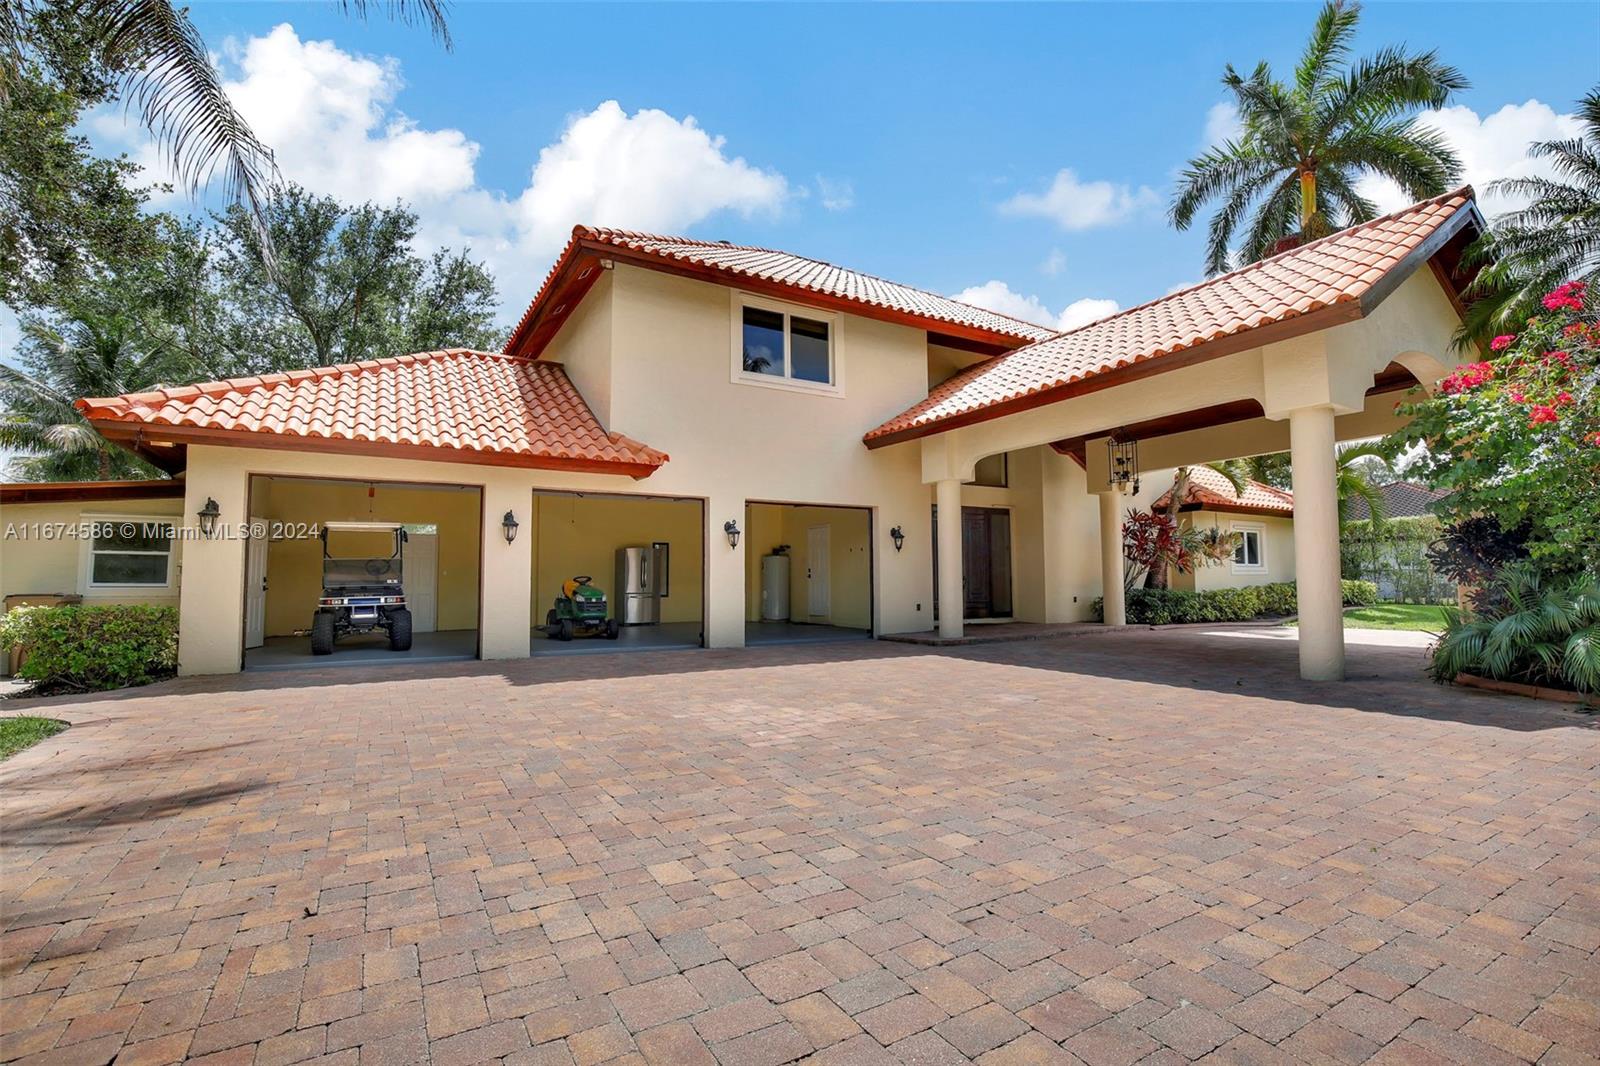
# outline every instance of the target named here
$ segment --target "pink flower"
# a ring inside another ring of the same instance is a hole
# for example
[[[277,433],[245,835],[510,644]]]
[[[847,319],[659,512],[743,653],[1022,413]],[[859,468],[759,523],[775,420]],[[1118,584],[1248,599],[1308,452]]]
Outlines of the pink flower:
[[[1559,421],[1559,416],[1553,407],[1546,405],[1536,405],[1531,409],[1529,419],[1530,425],[1537,425],[1543,423],[1553,423]]]
[[[1516,340],[1515,335],[1499,335],[1493,339],[1490,346],[1492,351],[1501,351],[1509,347]]]
[[[1525,394],[1519,390],[1510,390],[1509,395],[1511,400],[1516,403],[1525,403]]]
[[[1569,404],[1574,400],[1570,392],[1562,391],[1556,398],[1556,406]]]
[[[1545,308],[1552,311],[1565,310],[1581,311],[1583,307],[1583,298],[1586,288],[1582,281],[1571,281],[1553,290],[1544,296],[1542,302]]]

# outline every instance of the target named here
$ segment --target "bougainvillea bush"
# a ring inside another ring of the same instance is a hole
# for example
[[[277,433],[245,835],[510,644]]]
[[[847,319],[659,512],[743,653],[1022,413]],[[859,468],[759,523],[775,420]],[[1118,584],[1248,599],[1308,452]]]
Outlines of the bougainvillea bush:
[[[1443,381],[1434,395],[1401,407],[1413,419],[1402,433],[1403,443],[1426,446],[1412,471],[1437,487],[1449,490],[1441,516],[1448,527],[1489,518],[1500,530],[1525,532],[1525,552],[1543,572],[1562,577],[1600,571],[1600,350],[1600,324],[1589,310],[1584,283],[1570,282],[1545,295],[1542,313],[1528,320],[1521,332],[1494,337],[1486,359],[1461,365]]]

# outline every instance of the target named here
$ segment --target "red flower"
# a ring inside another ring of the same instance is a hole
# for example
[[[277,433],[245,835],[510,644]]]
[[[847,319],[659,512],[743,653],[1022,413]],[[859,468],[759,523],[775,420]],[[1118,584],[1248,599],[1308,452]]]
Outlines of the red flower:
[[[1572,402],[1573,398],[1570,392],[1562,391],[1556,398],[1556,405],[1564,405]]]
[[[1516,340],[1515,335],[1499,335],[1493,339],[1490,346],[1492,351],[1501,351],[1509,347]]]
[[[1509,395],[1512,401],[1519,404],[1525,402],[1525,396],[1523,392],[1514,389],[1510,390]]]
[[[1569,365],[1571,361],[1571,356],[1569,352],[1564,350],[1559,350],[1546,353],[1545,360],[1547,364],[1554,363],[1560,363],[1564,365]]]
[[[1553,407],[1546,405],[1536,405],[1531,410],[1529,418],[1530,425],[1537,425],[1543,423],[1553,423],[1559,421],[1559,416]]]

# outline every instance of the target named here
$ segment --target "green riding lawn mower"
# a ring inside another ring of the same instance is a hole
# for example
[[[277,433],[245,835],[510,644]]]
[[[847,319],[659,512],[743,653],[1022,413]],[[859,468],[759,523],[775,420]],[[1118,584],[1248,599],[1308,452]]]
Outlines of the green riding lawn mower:
[[[563,581],[562,591],[547,614],[543,631],[551,638],[568,642],[576,636],[602,636],[611,640],[617,639],[620,633],[619,621],[609,615],[607,596],[603,590],[593,584],[590,575],[580,575]]]

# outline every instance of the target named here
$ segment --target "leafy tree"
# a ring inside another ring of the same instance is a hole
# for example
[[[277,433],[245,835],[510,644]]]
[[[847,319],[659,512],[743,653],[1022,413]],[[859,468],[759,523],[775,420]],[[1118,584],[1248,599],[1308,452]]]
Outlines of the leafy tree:
[[[59,326],[36,316],[22,320],[21,368],[0,363],[0,447],[17,453],[6,475],[28,481],[104,480],[161,476],[159,471],[101,437],[72,405],[80,397],[113,395],[150,388],[169,367],[160,355],[141,348],[137,326],[125,315],[106,315],[84,308],[79,317]]]
[[[1397,447],[1425,444],[1415,468],[1430,484],[1449,491],[1441,503],[1441,518],[1452,528],[1489,517],[1497,531],[1513,531],[1524,549],[1546,574],[1600,573],[1600,483],[1600,328],[1585,314],[1584,284],[1576,281],[1554,289],[1541,299],[1541,313],[1529,319],[1520,333],[1497,336],[1489,345],[1491,358],[1461,366],[1442,381],[1436,394],[1419,398],[1400,409],[1412,419],[1394,440]]]
[[[261,143],[228,99],[204,41],[184,10],[167,0],[90,0],[69,4],[54,0],[7,0],[0,8],[0,104],[32,70],[46,69],[60,83],[93,78],[102,96],[113,95],[127,104],[162,149],[180,181],[193,191],[208,182],[219,169],[229,196],[259,213],[277,176],[270,149]],[[385,0],[387,14],[408,23],[423,22],[447,49],[450,44],[443,0]],[[343,10],[363,18],[375,0],[339,0]]]
[[[1187,229],[1206,202],[1223,201],[1209,226],[1206,268],[1212,275],[1231,269],[1235,234],[1245,219],[1253,214],[1238,255],[1246,263],[1272,256],[1287,239],[1308,240],[1375,217],[1378,209],[1357,191],[1356,180],[1367,173],[1390,178],[1417,201],[1443,193],[1460,178],[1461,165],[1442,136],[1419,126],[1414,117],[1422,108],[1437,108],[1469,83],[1459,71],[1440,62],[1435,52],[1413,53],[1393,45],[1352,63],[1347,63],[1360,12],[1359,4],[1334,0],[1324,5],[1289,84],[1276,79],[1267,62],[1260,62],[1247,78],[1228,65],[1222,80],[1243,122],[1242,135],[1191,160],[1182,175],[1169,214],[1177,229]]]
[[[1589,290],[1600,291],[1600,91],[1599,87],[1583,97],[1578,109],[1583,131],[1576,138],[1533,143],[1528,155],[1550,163],[1556,176],[1504,179],[1490,187],[1528,198],[1528,207],[1502,215],[1468,254],[1485,265],[1474,280],[1459,341],[1483,343],[1496,333],[1513,332],[1528,318],[1541,313],[1541,297],[1567,279],[1586,281]]]
[[[385,208],[370,204],[350,208],[292,185],[275,192],[262,206],[274,253],[270,263],[255,235],[255,217],[237,205],[221,217],[217,269],[227,316],[228,348],[239,355],[238,372],[251,373],[355,361],[447,346],[493,348],[503,339],[493,324],[496,285],[484,267],[464,254],[441,250],[425,261],[411,251],[418,223],[416,214],[400,206]]]

